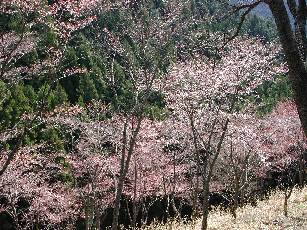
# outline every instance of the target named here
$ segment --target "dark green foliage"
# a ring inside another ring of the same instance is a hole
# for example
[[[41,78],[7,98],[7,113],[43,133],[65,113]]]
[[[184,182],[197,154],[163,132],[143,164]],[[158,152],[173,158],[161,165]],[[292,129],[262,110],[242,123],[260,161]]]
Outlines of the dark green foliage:
[[[243,29],[243,33],[245,33],[253,37],[259,37],[263,39],[268,42],[275,40],[277,37],[277,30],[276,26],[272,20],[264,18],[255,14],[251,14],[246,21],[246,22]]]
[[[63,87],[59,84],[57,84],[54,90],[51,91],[49,98],[50,98],[49,101],[50,101],[48,106],[52,109],[56,107],[57,106],[62,105],[68,102],[68,97]]]
[[[188,15],[195,17],[201,21],[198,23],[197,27],[201,27],[206,30],[212,32],[222,32],[228,34],[231,30],[235,31],[239,23],[240,17],[240,12],[231,16],[225,17],[232,10],[227,4],[221,1],[209,0],[193,0],[191,6],[191,11]],[[240,32],[242,34],[246,34],[253,37],[259,37],[268,42],[276,39],[277,35],[277,31],[276,26],[271,18],[266,18],[260,15],[255,12],[251,12],[247,17]],[[208,16],[213,17],[213,20],[208,23],[207,20]]]
[[[255,100],[255,101],[258,105],[257,111],[258,115],[262,116],[272,112],[273,108],[274,109],[278,102],[284,100],[293,98],[293,94],[291,86],[287,76],[283,75],[280,75],[275,77],[274,81],[267,82],[261,86],[257,88],[257,93],[261,97]]]
[[[0,126],[1,130],[5,127],[10,127],[14,126],[17,122],[19,122],[21,116],[25,113],[31,113],[33,108],[31,107],[31,103],[32,103],[31,99],[26,97],[25,92],[27,88],[22,84],[17,84],[19,85],[14,85],[10,91],[10,96],[4,102],[2,106],[2,110],[0,112],[0,118],[1,122]]]
[[[46,142],[52,149],[51,150],[55,151],[59,151],[64,150],[64,143],[60,134],[60,130],[55,128],[49,128],[47,129],[42,131],[41,136],[41,140]]]
[[[82,101],[82,103],[88,103],[92,100],[103,99],[105,98],[106,90],[106,85],[105,78],[106,76],[105,59],[100,57],[94,50],[92,46],[88,40],[82,34],[78,34],[71,42],[71,46],[67,49],[64,60],[62,64],[64,69],[74,69],[78,68],[84,70],[84,73],[78,73],[68,76],[61,80],[61,84],[65,89],[68,95],[69,101],[72,103],[74,103]]]
[[[147,105],[145,108],[145,115],[149,118],[155,120],[161,120],[165,119],[167,115],[166,104],[165,100],[164,99],[164,95],[157,91],[151,91],[149,95],[147,101]]]
[[[73,186],[75,183],[76,182],[74,177],[72,174],[71,170],[71,166],[67,160],[64,155],[60,155],[56,157],[55,162],[57,164],[60,166],[61,166],[62,170],[56,173],[57,174],[53,176],[56,178],[54,178],[56,182],[59,181],[60,181],[70,186]]]
[[[68,47],[65,54],[65,58],[62,64],[64,68],[75,67],[73,66],[78,66],[78,59],[75,49],[72,47]]]
[[[293,94],[292,90],[291,85],[287,76],[285,75],[276,75],[273,80],[265,82],[256,88],[254,92],[249,95],[245,95],[245,96],[240,98],[236,104],[234,110],[238,112],[243,110],[252,103],[255,107],[257,115],[261,117],[266,115],[272,112],[276,105],[281,101],[286,100],[293,99]]]
[[[16,61],[15,66],[18,67],[24,66],[29,67],[34,64],[38,61],[38,54],[36,50],[32,50],[34,51],[27,53],[21,57],[21,58]]]
[[[44,100],[46,103],[45,107],[49,110],[53,109],[57,106],[67,102],[67,96],[63,88],[58,84],[56,85],[55,89],[50,90],[50,86],[46,84],[41,86],[37,91],[30,85],[26,85],[23,83],[11,86],[13,87],[8,90],[5,84],[0,82],[0,94],[7,96],[3,100],[2,107],[0,103],[0,118],[1,122],[0,125],[0,129],[3,129],[7,127],[12,127],[17,124],[20,120],[23,114],[30,114],[37,109],[38,105]]]
[[[90,102],[91,100],[98,99],[98,94],[97,90],[95,86],[94,80],[90,74],[84,74],[80,77],[79,88],[79,94],[82,99],[83,102],[86,103]]]
[[[4,109],[3,108],[3,103],[5,102],[6,98],[8,98],[10,96],[10,92],[9,89],[8,89],[6,84],[2,81],[0,81],[0,110]]]
[[[147,23],[151,23],[156,14],[162,13],[156,9],[163,5],[163,2],[156,1],[150,7],[150,15],[143,14],[140,4],[135,11],[124,10],[120,8],[105,12],[98,16],[97,24],[94,27],[84,31],[84,35],[79,34],[71,41],[70,46],[66,53],[66,57],[62,64],[64,69],[78,68],[85,69],[85,73],[74,74],[64,78],[61,82],[67,93],[71,103],[77,103],[84,106],[94,100],[99,100],[106,104],[109,104],[114,111],[126,113],[134,108],[136,100],[135,90],[131,78],[131,73],[146,69],[151,74],[155,74],[158,76],[166,72],[173,59],[172,53],[174,53],[175,47],[174,41],[169,41],[163,44],[154,39],[146,40],[146,46],[132,34],[129,28],[133,29],[133,24],[136,22],[131,19],[141,17]],[[126,52],[117,54],[116,50],[110,50],[109,38],[105,36],[105,27],[117,36],[122,47]],[[140,97],[139,100],[144,100]]]
[[[129,25],[129,23],[127,20],[127,19],[124,14],[124,11],[118,8],[117,9],[113,9],[109,11],[105,12],[98,16],[97,25],[100,28],[106,28],[111,31],[119,33],[123,32]]]
[[[58,83],[54,89],[50,89],[51,86],[45,83],[45,84],[41,86],[38,90],[37,95],[37,104],[43,104],[46,111],[54,109],[56,106],[64,104],[66,101],[67,103],[67,96],[63,88]]]
[[[18,12],[17,12],[6,19],[9,19],[5,22],[9,23],[7,24],[7,28],[11,31],[14,31],[18,33],[23,33],[25,29],[24,25],[25,21],[24,22],[25,18]]]
[[[6,14],[0,14],[0,30],[1,32],[5,32],[10,31],[10,26],[9,28],[10,22],[9,24],[10,20],[10,16]]]

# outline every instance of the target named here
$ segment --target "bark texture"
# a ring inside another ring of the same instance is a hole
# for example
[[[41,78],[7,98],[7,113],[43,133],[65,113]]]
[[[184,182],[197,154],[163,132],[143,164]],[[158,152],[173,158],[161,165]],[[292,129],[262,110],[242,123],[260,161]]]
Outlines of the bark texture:
[[[305,135],[307,136],[307,74],[306,69],[304,63],[304,59],[301,55],[297,40],[292,29],[289,17],[286,8],[285,4],[283,0],[273,0],[268,2],[269,6],[271,10],[277,26],[280,39],[286,58],[289,69],[289,77],[291,82],[298,111],[299,115]],[[306,18],[305,4],[300,6],[299,11],[301,15],[299,18]],[[301,34],[304,40],[306,40],[306,34]],[[301,30],[305,33],[305,28]]]

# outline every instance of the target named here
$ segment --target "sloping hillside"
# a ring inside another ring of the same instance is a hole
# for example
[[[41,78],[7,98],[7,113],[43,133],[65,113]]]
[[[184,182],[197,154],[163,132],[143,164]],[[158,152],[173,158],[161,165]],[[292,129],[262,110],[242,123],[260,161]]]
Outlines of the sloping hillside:
[[[275,192],[268,200],[260,201],[257,207],[247,206],[238,210],[238,216],[236,222],[229,213],[217,210],[211,212],[209,216],[209,230],[260,230],[278,230],[285,229],[306,230],[307,224],[307,186],[302,190],[294,190],[289,203],[289,214],[287,218],[283,214],[283,193],[280,191]],[[151,230],[155,229],[160,230],[174,229],[179,230],[190,230],[194,229],[196,230],[200,229],[201,224],[201,220],[196,220],[194,224],[183,225],[179,222],[170,223],[164,226],[158,225],[153,225],[144,229]]]

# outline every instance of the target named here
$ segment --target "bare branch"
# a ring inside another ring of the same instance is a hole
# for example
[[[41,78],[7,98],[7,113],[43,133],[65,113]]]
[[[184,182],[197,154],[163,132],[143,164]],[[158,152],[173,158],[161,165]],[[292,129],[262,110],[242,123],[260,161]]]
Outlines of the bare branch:
[[[230,38],[224,39],[226,40],[223,45],[222,48],[224,47],[230,42],[238,36],[249,13],[261,3],[263,2],[263,0],[259,0],[248,4],[232,5],[233,8],[234,6],[234,10],[229,13],[225,18],[227,18],[241,11],[242,10],[246,10],[241,14],[240,19],[240,20],[235,30],[234,34],[229,37]]]

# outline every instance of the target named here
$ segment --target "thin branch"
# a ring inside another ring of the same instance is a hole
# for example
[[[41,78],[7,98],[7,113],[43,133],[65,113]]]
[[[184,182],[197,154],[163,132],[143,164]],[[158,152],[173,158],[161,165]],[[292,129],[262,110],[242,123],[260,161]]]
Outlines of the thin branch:
[[[224,47],[238,36],[249,13],[261,3],[264,1],[262,0],[261,0],[248,4],[244,4],[236,6],[233,6],[235,9],[226,16],[229,17],[234,14],[237,13],[242,10],[245,9],[245,10],[240,17],[240,19],[239,23],[236,28],[234,34],[232,35],[228,38],[226,40],[222,46],[223,49]]]

